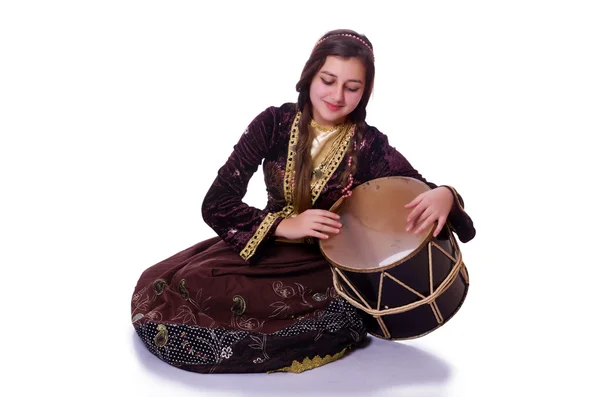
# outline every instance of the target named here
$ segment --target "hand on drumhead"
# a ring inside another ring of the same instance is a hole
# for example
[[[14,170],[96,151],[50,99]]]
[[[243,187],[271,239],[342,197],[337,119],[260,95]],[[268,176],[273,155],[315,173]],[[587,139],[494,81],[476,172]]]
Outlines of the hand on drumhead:
[[[314,237],[322,239],[330,238],[328,234],[337,234],[342,225],[339,221],[340,216],[335,213],[326,210],[310,209],[295,217],[282,220],[275,231],[275,235],[292,240],[307,237]]]
[[[445,187],[439,187],[418,195],[413,201],[405,205],[405,208],[413,209],[410,213],[407,219],[407,231],[413,230],[416,235],[427,229],[437,221],[437,226],[432,236],[436,237],[442,231],[454,202],[454,197],[451,191]]]

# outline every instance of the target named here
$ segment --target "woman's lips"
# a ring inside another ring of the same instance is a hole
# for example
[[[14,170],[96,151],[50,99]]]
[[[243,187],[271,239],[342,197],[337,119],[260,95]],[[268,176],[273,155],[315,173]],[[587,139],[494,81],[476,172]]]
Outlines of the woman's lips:
[[[325,102],[325,103],[327,107],[330,111],[336,111],[341,109],[343,107],[341,106],[333,105],[327,102]]]

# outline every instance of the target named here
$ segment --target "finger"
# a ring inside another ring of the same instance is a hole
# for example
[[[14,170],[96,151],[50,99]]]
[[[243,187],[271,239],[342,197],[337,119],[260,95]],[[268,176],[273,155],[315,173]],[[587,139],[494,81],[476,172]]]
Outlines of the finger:
[[[315,224],[320,224],[328,226],[331,226],[335,228],[340,228],[342,227],[342,223],[338,221],[327,218],[322,217],[320,218],[315,220]]]
[[[340,219],[340,215],[336,213],[330,211],[317,209],[311,209],[306,211],[309,212],[309,210],[311,214],[316,216],[320,216],[332,219]]]
[[[423,212],[426,208],[424,205],[421,204],[414,208],[408,216],[407,219],[408,226],[407,231],[410,231],[415,224],[415,221],[419,218],[420,218]]]
[[[409,203],[405,205],[405,208],[412,208],[419,204],[422,199],[422,195],[419,195]]]
[[[325,233],[339,233],[339,231],[340,229],[336,227],[333,227],[321,224],[318,224],[313,227],[313,230],[318,231]]]
[[[328,239],[329,237],[327,234],[321,233],[315,230],[312,230],[306,235],[314,237],[321,239]]]
[[[440,217],[437,221],[437,226],[434,232],[433,236],[436,237],[437,237],[442,230],[445,225],[446,221],[446,217]]]
[[[421,214],[415,219],[415,224],[419,224],[424,220],[428,218],[433,214],[433,210],[429,207],[430,208],[425,208]]]
[[[432,225],[435,220],[435,218],[434,216],[430,216],[426,218],[425,217],[423,221],[415,231],[415,234],[419,234]]]
[[[340,216],[332,212],[325,211],[319,210],[314,210],[307,214],[305,218],[311,224],[320,224],[318,223],[326,224],[338,227],[341,227],[341,223],[339,222]]]

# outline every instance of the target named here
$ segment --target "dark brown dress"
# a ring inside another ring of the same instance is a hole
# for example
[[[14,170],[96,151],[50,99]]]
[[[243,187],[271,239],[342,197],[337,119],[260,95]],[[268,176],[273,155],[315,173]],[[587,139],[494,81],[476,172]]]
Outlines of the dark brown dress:
[[[221,168],[203,203],[202,210],[204,220],[218,235],[197,244],[147,269],[141,276],[134,291],[131,304],[133,325],[148,349],[161,360],[180,368],[201,373],[290,371],[299,372],[325,364],[339,358],[363,340],[366,335],[361,313],[337,295],[333,287],[330,266],[321,254],[316,244],[301,244],[276,241],[273,233],[281,220],[292,215],[291,171],[294,165],[294,147],[297,137],[299,116],[295,104],[288,103],[278,107],[270,107],[255,118],[241,137],[228,160]],[[379,177],[402,175],[425,181],[400,153],[390,146],[386,136],[373,127],[368,127],[361,142],[357,142],[358,158],[354,186]],[[350,136],[338,146],[332,162],[313,183],[313,208],[329,209],[342,193],[340,177],[347,162],[346,154]],[[249,181],[262,161],[269,202],[263,210],[251,207],[242,202]],[[464,210],[462,198],[453,190],[456,201],[447,221],[463,243],[475,237],[473,223]]]

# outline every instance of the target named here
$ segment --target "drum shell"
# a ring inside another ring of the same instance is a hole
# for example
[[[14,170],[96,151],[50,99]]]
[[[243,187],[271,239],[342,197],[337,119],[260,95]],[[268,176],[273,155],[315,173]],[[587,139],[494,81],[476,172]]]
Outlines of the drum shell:
[[[457,264],[433,245],[430,250],[429,243],[410,258],[399,264],[383,271],[356,272],[345,269],[335,268],[333,270],[342,274],[337,276],[338,286],[351,298],[362,305],[368,304],[367,308],[383,311],[417,303],[432,294],[449,275]],[[378,337],[399,340],[416,338],[427,334],[447,323],[462,306],[468,291],[468,274],[464,264],[459,263],[461,269],[450,284],[430,303],[424,302],[416,307],[396,314],[374,315],[361,311],[368,333]],[[438,245],[453,257],[457,258],[458,248],[451,240],[453,236],[445,232],[443,238],[432,238],[431,241]],[[382,325],[377,318],[378,316],[387,330],[382,329]],[[431,279],[429,274],[431,265]]]

